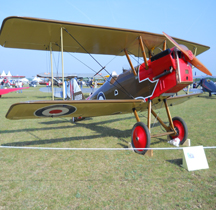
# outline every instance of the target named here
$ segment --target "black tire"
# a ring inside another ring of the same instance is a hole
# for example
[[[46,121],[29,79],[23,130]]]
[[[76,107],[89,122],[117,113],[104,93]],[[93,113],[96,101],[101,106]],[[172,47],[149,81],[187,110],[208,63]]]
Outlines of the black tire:
[[[180,139],[180,143],[181,145],[184,144],[184,143],[186,140],[188,136],[188,131],[187,126],[185,122],[182,118],[178,117],[173,117],[175,118],[172,118],[174,126],[177,132],[177,135],[175,136],[170,135],[170,137],[171,139],[178,138]]]
[[[145,124],[141,122],[137,122],[133,127],[132,131],[131,140],[131,144],[134,149],[135,152],[139,154],[143,154],[143,155],[148,151],[143,149],[141,150],[137,149],[140,148],[149,148],[150,146],[150,134],[148,128]]]

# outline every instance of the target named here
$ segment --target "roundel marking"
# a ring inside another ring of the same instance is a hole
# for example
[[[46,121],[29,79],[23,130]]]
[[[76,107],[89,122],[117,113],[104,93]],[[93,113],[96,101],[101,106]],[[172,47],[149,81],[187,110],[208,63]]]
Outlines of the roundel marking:
[[[35,116],[42,117],[57,117],[62,116],[69,115],[75,112],[76,111],[76,107],[69,105],[53,105],[51,106],[47,106],[39,109],[34,112]]]
[[[53,110],[48,113],[52,114],[58,114],[62,112],[62,110],[60,110],[56,109],[58,110]]]
[[[115,89],[114,94],[116,97],[118,95],[118,91],[119,90]]]
[[[99,92],[98,96],[97,94],[97,99],[100,100],[106,100],[106,98],[103,92]]]

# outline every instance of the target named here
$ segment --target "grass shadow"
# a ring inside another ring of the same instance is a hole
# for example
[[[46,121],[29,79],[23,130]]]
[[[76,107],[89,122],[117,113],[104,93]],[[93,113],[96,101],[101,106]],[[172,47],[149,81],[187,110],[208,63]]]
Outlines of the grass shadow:
[[[112,119],[101,121],[98,122],[86,123],[86,119],[90,121],[93,118],[86,118],[84,122],[83,121],[79,121],[70,125],[62,126],[57,125],[52,127],[34,128],[19,129],[13,130],[7,130],[0,132],[3,133],[7,133],[5,134],[21,132],[26,132],[38,139],[39,140],[33,141],[14,142],[10,143],[2,144],[2,146],[27,146],[31,145],[50,144],[54,143],[71,141],[82,140],[89,140],[104,137],[108,137],[112,136],[117,138],[123,143],[118,143],[121,147],[126,148],[128,147],[128,142],[123,139],[126,138],[131,135],[132,128],[125,130],[121,130],[117,128],[109,128],[111,127],[104,125],[107,124],[114,123],[114,122],[127,120],[130,119],[134,119],[133,115],[130,117],[126,117],[122,118]],[[84,128],[88,129],[97,133],[99,135],[85,136],[81,136],[64,138],[42,139],[41,139],[37,136],[31,133],[31,132],[38,131],[48,131],[55,130],[70,129],[70,133],[72,128],[73,129],[77,129],[79,128]],[[45,122],[38,122],[41,124],[46,124],[48,125],[66,123],[70,121],[70,120],[65,119],[57,120]],[[151,142],[152,145],[160,143],[160,142],[164,142],[164,139],[158,139],[160,140],[152,143]],[[154,123],[154,127],[156,127],[160,125],[160,123]]]
[[[123,119],[111,119],[113,120],[108,120],[100,122],[86,124],[80,122],[76,123],[76,126],[71,126],[73,125],[67,126],[61,126],[42,128],[36,128],[32,129],[32,128],[16,130],[10,130],[2,131],[2,133],[7,133],[26,132],[32,135],[39,140],[33,141],[14,142],[10,143],[2,144],[2,146],[25,146],[34,145],[49,144],[61,142],[75,141],[80,140],[90,140],[103,137],[112,137],[110,136],[116,137],[120,139],[124,142],[125,141],[123,138],[127,137],[131,134],[131,129],[125,130],[120,130],[115,128],[111,128],[103,125],[103,124],[108,123],[110,123],[121,120],[125,120]],[[71,128],[74,129],[80,128],[81,127],[86,128],[96,132],[99,135],[84,136],[80,136],[63,138],[43,139],[41,139],[35,135],[31,134],[31,132],[36,131],[40,131],[57,129],[61,130],[62,129],[67,129],[67,128],[71,130]],[[66,122],[64,121],[60,121],[59,123]],[[122,146],[125,147],[125,145]]]
[[[159,138],[158,137],[156,138],[157,137],[151,139],[157,139],[155,141],[150,144],[153,145],[158,144],[164,142],[162,143],[167,142],[167,139]]]
[[[202,98],[208,99],[206,100],[212,99],[216,100],[216,97],[212,95],[213,96],[205,95],[201,95],[197,97]]]
[[[47,139],[43,139],[45,140],[40,139],[35,141],[28,141],[18,142],[14,142],[10,143],[2,144],[2,146],[26,146],[49,144],[64,142],[74,141],[83,140],[89,140],[101,137],[100,135],[92,135],[90,136],[85,136],[84,139],[81,137],[71,137],[63,138]]]
[[[172,164],[174,164],[178,166],[181,166],[183,162],[183,159],[181,158],[179,159],[165,160],[168,162]]]
[[[11,97],[5,96],[6,97],[2,96],[0,99],[0,100],[11,99],[17,98],[21,99],[24,98],[28,98],[26,97],[15,96]]]
[[[5,130],[1,131],[1,134],[5,134],[3,133],[7,134],[14,133],[25,132],[29,132],[40,131],[51,130],[56,129],[54,130],[59,129],[64,129],[71,128],[71,126],[56,126],[58,127],[54,127],[40,128],[29,128],[23,129],[9,130]]]
[[[36,98],[38,98],[50,100],[52,99],[52,97],[46,96],[36,96]]]

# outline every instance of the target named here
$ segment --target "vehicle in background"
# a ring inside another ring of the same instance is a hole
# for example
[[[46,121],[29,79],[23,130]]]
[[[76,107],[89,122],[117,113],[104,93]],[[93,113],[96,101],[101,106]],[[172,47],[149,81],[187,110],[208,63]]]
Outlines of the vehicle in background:
[[[37,81],[31,81],[29,85],[29,87],[37,87]]]

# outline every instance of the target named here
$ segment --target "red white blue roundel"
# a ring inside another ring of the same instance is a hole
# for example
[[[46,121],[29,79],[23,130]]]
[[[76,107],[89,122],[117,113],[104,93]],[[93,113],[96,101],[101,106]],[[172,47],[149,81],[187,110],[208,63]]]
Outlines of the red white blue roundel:
[[[64,105],[60,104],[62,105],[54,105],[41,108],[35,111],[35,116],[42,117],[57,117],[62,116],[69,115],[75,112],[76,111],[76,107],[68,105]]]

